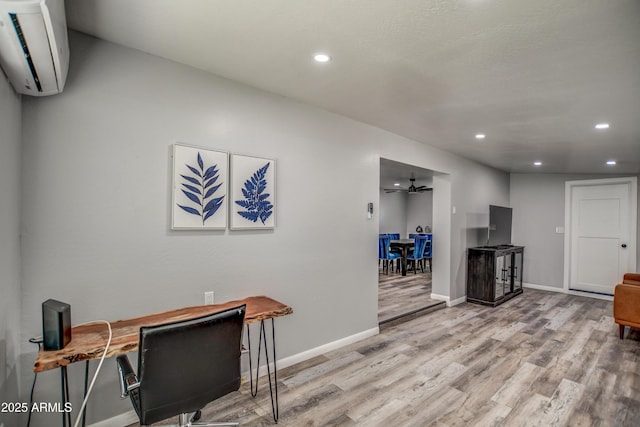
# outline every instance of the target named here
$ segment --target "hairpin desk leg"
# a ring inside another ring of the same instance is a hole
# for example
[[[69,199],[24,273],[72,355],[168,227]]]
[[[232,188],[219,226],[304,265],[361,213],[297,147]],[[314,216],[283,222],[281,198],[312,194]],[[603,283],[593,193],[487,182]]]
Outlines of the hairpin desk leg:
[[[247,327],[247,342],[249,354],[249,367],[250,385],[250,389],[252,397],[254,397],[257,395],[259,374],[260,360],[261,340],[259,340],[259,344],[258,353],[256,373],[255,380],[255,389],[254,386],[254,382],[252,364],[252,353],[251,346],[250,329],[248,324]]]
[[[268,375],[271,398],[272,408],[274,420],[277,424],[279,416],[278,396],[277,373],[275,339],[275,333],[274,318],[271,319],[272,325],[272,342],[273,364],[273,386],[272,383],[269,360],[267,341],[264,325],[264,319],[261,323],[261,331],[265,346],[265,354],[266,358]]]
[[[275,342],[275,322],[272,317],[272,348],[273,364],[274,372],[272,381],[271,373],[271,369],[269,361],[269,355],[264,319],[260,323],[259,338],[257,364],[255,378],[255,389],[252,368],[252,360],[251,343],[249,329],[247,325],[247,341],[249,353],[249,362],[250,380],[251,394],[254,398],[257,394],[260,363],[260,355],[263,342],[267,369],[267,374],[269,382],[270,394],[274,421],[277,423],[279,416],[277,372]]]
[[[67,370],[66,366],[60,367],[61,373],[61,382],[62,404],[63,409],[62,414],[63,427],[67,426],[71,427],[71,416],[70,412],[65,412],[67,405],[69,401],[69,391]]]
[[[86,398],[88,390],[88,386],[89,366],[89,360],[86,360],[85,365],[84,389],[83,398],[83,402],[85,398]],[[86,423],[86,404],[82,411],[82,427],[85,427]]]

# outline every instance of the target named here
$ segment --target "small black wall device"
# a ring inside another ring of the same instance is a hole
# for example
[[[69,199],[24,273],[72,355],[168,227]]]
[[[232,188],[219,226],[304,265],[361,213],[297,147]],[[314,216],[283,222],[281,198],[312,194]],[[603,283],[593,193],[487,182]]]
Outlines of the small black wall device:
[[[43,339],[43,346],[44,350],[59,350],[65,347],[71,339],[71,324],[70,305],[53,299],[50,299],[42,303]]]

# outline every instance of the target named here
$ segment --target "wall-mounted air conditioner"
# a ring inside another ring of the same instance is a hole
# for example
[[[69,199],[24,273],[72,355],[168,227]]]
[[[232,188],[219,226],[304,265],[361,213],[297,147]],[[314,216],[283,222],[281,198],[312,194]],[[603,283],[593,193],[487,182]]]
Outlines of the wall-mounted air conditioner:
[[[0,65],[17,93],[35,96],[56,94],[63,90],[67,74],[69,62],[68,38],[64,5],[64,0],[0,0]]]

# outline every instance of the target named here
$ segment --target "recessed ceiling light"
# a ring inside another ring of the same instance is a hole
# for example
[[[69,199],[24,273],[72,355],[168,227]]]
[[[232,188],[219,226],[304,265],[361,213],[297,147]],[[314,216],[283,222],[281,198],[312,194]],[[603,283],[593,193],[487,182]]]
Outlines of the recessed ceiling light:
[[[597,129],[607,129],[609,128],[609,124],[607,123],[598,123],[600,124],[596,124],[595,127]]]
[[[316,62],[325,63],[330,61],[331,59],[332,58],[328,55],[324,53],[318,53],[314,54],[314,59]]]
[[[541,166],[542,164],[542,162],[540,161],[536,161],[532,164],[534,164],[534,166]]]
[[[612,165],[616,165],[616,161],[614,160],[610,160],[606,162],[606,164],[612,166]]]
[[[394,186],[400,186],[400,183],[394,183]]]
[[[475,137],[477,139],[485,139],[485,134],[476,134]]]

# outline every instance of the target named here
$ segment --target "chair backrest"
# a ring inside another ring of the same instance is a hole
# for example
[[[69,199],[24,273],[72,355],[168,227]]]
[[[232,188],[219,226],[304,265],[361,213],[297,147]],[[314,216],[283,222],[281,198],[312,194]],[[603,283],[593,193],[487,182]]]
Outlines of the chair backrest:
[[[423,258],[432,258],[432,253],[433,245],[432,234],[430,233],[425,235],[427,238],[427,242],[423,256]]]
[[[429,233],[409,233],[409,235],[408,235],[410,239],[414,239],[417,236],[431,236],[431,234]]]
[[[389,257],[389,250],[390,240],[389,236],[385,234],[381,234],[380,236],[379,234],[378,254],[378,258],[381,259],[388,259]]]
[[[424,235],[418,235],[414,237],[414,257],[415,259],[419,259],[424,257],[425,249],[427,245],[428,238]]]
[[[388,233],[390,240],[399,240],[400,238],[400,233]]]
[[[241,380],[240,368],[241,339],[246,309],[246,305],[242,305],[202,317],[160,325],[140,328],[140,339],[138,364],[140,411],[139,415],[141,424],[146,425],[183,413],[194,412],[202,408],[208,403],[231,392],[239,389]]]

